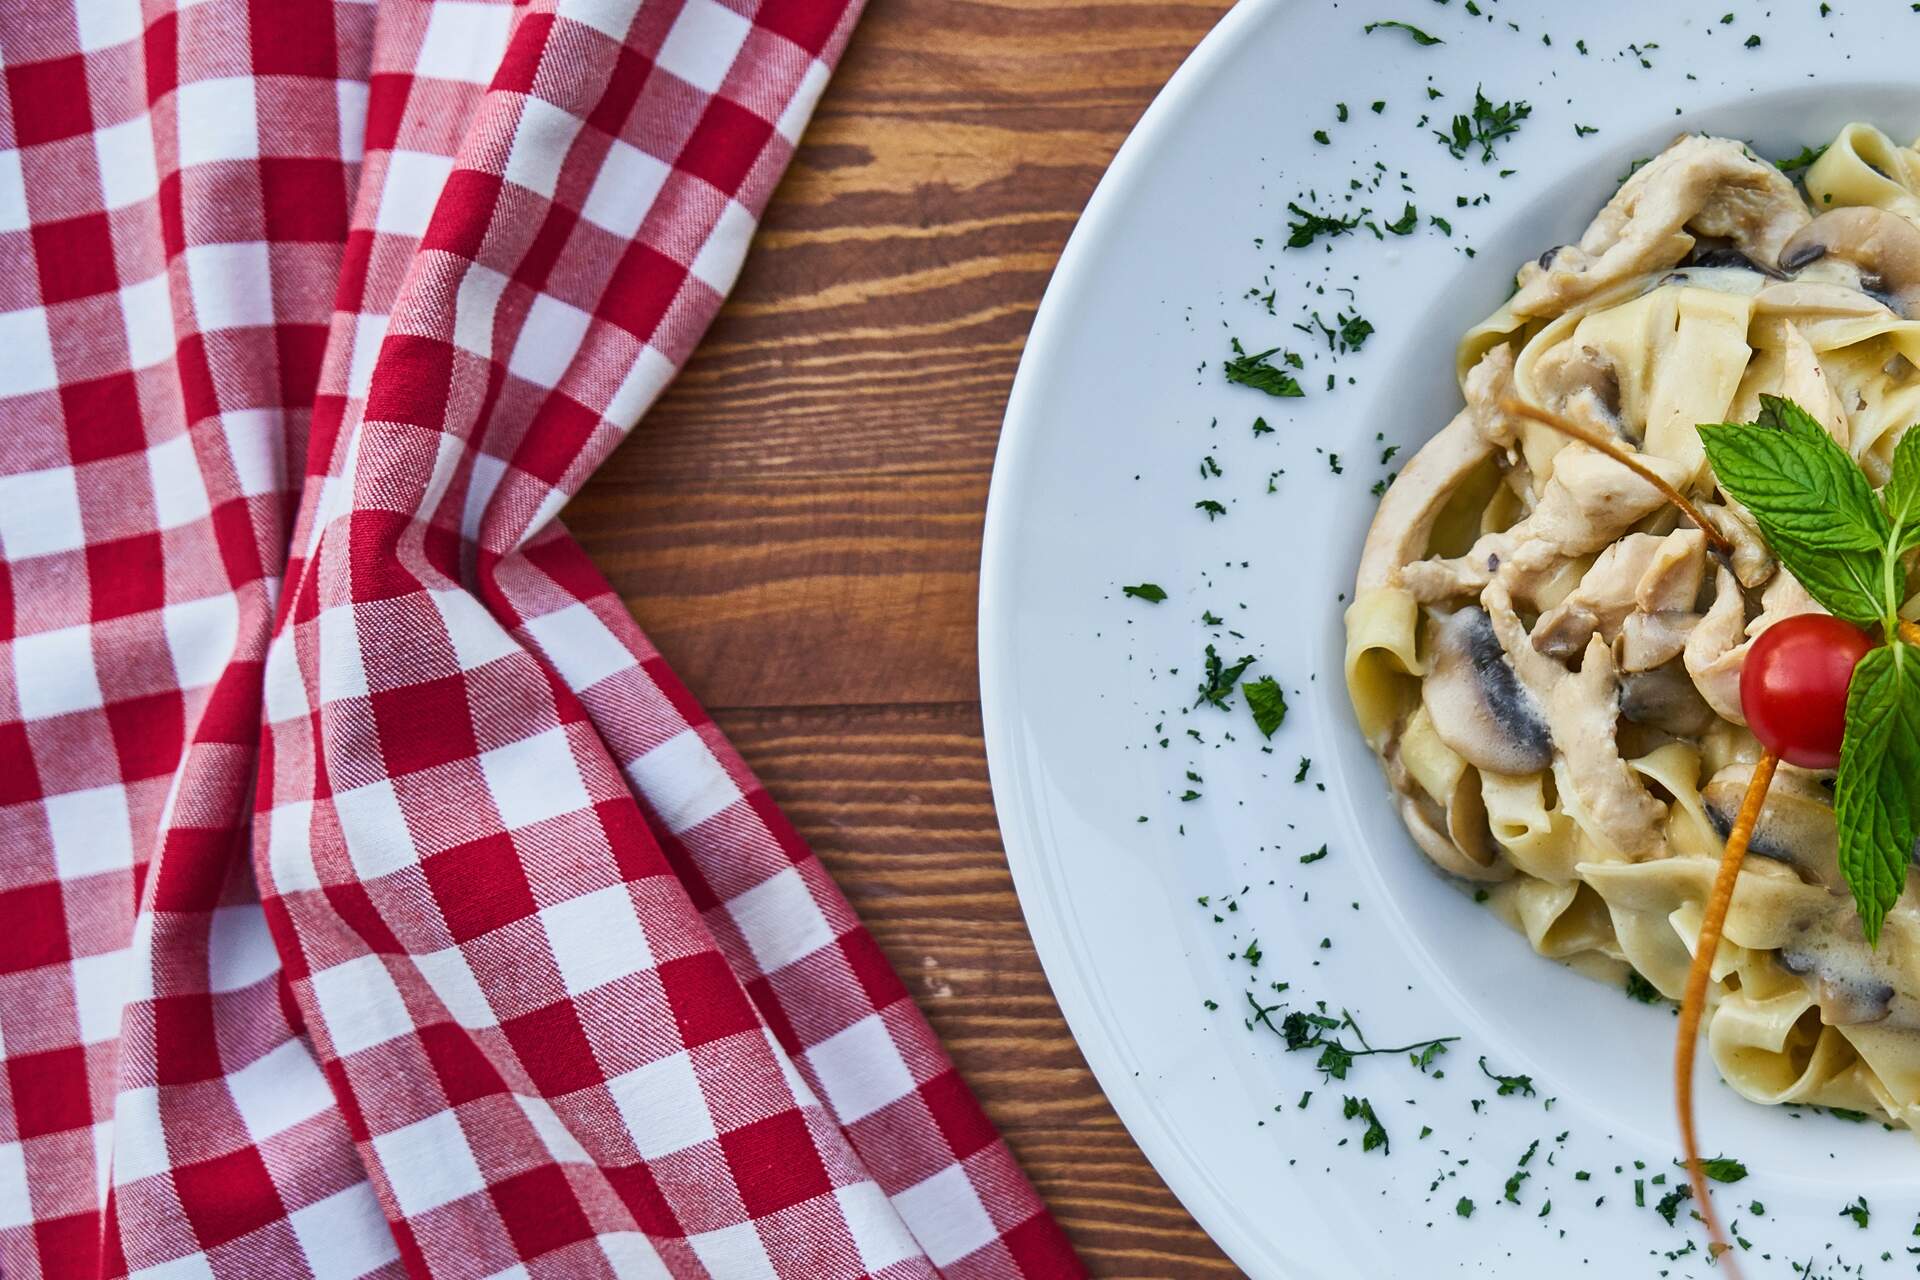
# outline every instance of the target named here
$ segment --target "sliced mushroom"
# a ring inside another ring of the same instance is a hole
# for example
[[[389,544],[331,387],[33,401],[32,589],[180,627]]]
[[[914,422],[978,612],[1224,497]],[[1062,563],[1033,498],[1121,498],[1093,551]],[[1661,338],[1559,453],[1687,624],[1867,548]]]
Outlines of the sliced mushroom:
[[[1746,603],[1739,584],[1732,572],[1722,567],[1717,576],[1715,601],[1689,637],[1683,653],[1684,666],[1702,697],[1720,717],[1743,726],[1746,722],[1740,704],[1739,683],[1745,655]]]
[[[1807,883],[1818,884],[1839,896],[1850,893],[1838,868],[1838,826],[1830,795],[1818,774],[1782,764],[1765,800],[1749,849],[1752,853],[1793,867]],[[1729,834],[1752,779],[1754,764],[1740,763],[1719,770],[1702,790],[1702,800],[1710,820],[1724,839]]]
[[[1896,991],[1894,985],[1865,971],[1859,965],[1835,964],[1833,954],[1825,949],[1801,949],[1786,947],[1779,950],[1778,957],[1783,968],[1806,981],[1818,1004],[1822,1023],[1831,1026],[1858,1026],[1886,1021],[1891,1015]]]
[[[1920,228],[1898,215],[1876,207],[1858,206],[1830,210],[1815,218],[1786,242],[1778,260],[1783,263],[1842,260],[1858,270],[1860,289],[1882,299],[1908,319],[1920,314]]]
[[[1475,606],[1434,615],[1430,637],[1432,667],[1422,686],[1423,703],[1438,735],[1446,745],[1477,768],[1500,774],[1517,775],[1539,772],[1551,763],[1552,743],[1541,708],[1531,693],[1519,683],[1485,610]]]
[[[1496,579],[1482,597],[1495,633],[1523,688],[1543,707],[1551,738],[1565,764],[1565,782],[1596,833],[1613,848],[1637,859],[1654,855],[1665,846],[1660,827],[1666,812],[1622,760],[1616,735],[1619,708],[1618,674],[1608,645],[1597,636],[1590,641],[1576,673],[1536,651],[1503,583]]]
[[[1715,714],[1702,698],[1682,666],[1670,663],[1649,670],[1631,671],[1621,677],[1620,711],[1623,719],[1682,738],[1694,737],[1707,731],[1716,720]]]

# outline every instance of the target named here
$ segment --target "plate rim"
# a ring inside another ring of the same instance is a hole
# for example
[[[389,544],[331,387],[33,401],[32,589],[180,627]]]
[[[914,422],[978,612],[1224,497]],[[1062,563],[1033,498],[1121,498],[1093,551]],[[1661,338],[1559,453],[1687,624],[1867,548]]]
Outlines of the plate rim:
[[[1079,290],[1091,249],[1115,215],[1145,155],[1156,148],[1172,116],[1249,28],[1295,0],[1237,0],[1192,49],[1149,104],[1110,161],[1063,248],[1029,329],[1003,416],[990,478],[981,549],[976,643],[984,741],[996,821],[1019,906],[1049,986],[1076,1045],[1110,1105],[1155,1172],[1207,1236],[1237,1266],[1251,1274],[1257,1259],[1267,1271],[1278,1264],[1242,1226],[1192,1155],[1169,1129],[1126,1067],[1112,1031],[1092,1007],[1093,999],[1071,954],[1073,947],[1051,896],[1042,892],[1043,870],[1022,829],[1034,810],[1029,788],[1014,767],[1013,718],[994,694],[1008,677],[1002,582],[1015,551],[1008,528],[1015,497],[1028,483],[1013,461],[1032,430],[1036,351],[1051,346],[1069,295]]]

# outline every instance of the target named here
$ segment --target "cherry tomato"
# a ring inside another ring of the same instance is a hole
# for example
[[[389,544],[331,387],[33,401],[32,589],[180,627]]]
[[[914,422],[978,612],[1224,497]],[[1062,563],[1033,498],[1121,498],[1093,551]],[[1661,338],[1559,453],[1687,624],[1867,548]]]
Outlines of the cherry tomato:
[[[1810,614],[1788,618],[1772,626],[1753,641],[1742,672],[1740,689],[1743,713],[1762,744],[1786,762],[1808,769],[1832,769],[1840,762],[1849,684],[1856,664],[1872,649],[1874,641],[1858,627],[1830,615]]]

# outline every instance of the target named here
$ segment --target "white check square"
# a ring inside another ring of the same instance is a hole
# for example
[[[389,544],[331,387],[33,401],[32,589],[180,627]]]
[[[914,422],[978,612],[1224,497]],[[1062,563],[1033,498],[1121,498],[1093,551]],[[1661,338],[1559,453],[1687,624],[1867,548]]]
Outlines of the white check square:
[[[94,660],[89,627],[78,626],[55,631],[17,637],[12,643],[15,689],[23,720],[44,719],[76,711],[95,709],[104,704]]]
[[[184,432],[149,448],[146,453],[153,491],[157,527],[163,530],[182,527],[204,518],[210,513],[209,499],[191,437]]]
[[[719,90],[750,30],[749,20],[711,0],[687,0],[657,55],[656,64],[690,84],[709,93]]]
[[[255,1143],[277,1135],[327,1110],[333,1103],[331,1089],[303,1041],[291,1038],[242,1069],[226,1075],[226,1082],[249,1135]]]
[[[435,204],[449,176],[453,162],[450,156],[402,149],[389,152],[375,223],[376,231],[420,237],[425,233]]]
[[[315,1280],[355,1280],[397,1260],[400,1255],[371,1185],[363,1181],[315,1203],[291,1212],[287,1217]]]
[[[689,1235],[686,1240],[709,1274],[735,1280],[778,1280],[779,1277],[753,1224],[746,1221],[723,1229]]]
[[[334,806],[352,865],[362,878],[372,879],[415,864],[419,858],[392,781],[383,778],[372,784],[335,793]]]
[[[731,900],[726,906],[764,972],[773,972],[833,942],[833,934],[797,868],[790,867]]]
[[[0,551],[10,561],[75,550],[86,544],[75,473],[72,467],[60,467],[0,477]]]
[[[209,991],[216,993],[238,991],[252,986],[276,974],[281,966],[263,909],[257,902],[243,905],[218,908],[213,913],[209,941]]]
[[[650,154],[616,138],[611,143],[580,212],[587,220],[625,239],[630,239],[636,234],[671,172],[670,167]]]
[[[380,956],[369,954],[312,973],[309,982],[337,1054],[343,1057],[416,1030],[398,989]]]
[[[568,686],[576,691],[585,690],[607,676],[636,666],[636,660],[586,603],[576,603],[555,612],[528,620],[525,625],[544,655]]]
[[[58,382],[46,312],[43,308],[36,307],[0,313],[0,351],[7,352],[6,359],[0,361],[0,397],[19,396],[52,389]]]
[[[544,908],[539,914],[558,968],[569,995],[576,995],[652,966],[652,955],[625,885],[615,885]]]
[[[158,189],[155,142],[149,115],[144,112],[124,122],[95,128],[93,138],[98,162],[104,208],[111,210],[132,206],[153,197]],[[80,11],[96,6],[80,5]]]
[[[714,1138],[717,1134],[689,1055],[683,1051],[608,1081],[608,1088],[643,1159],[652,1160]]]
[[[557,726],[536,736],[482,753],[479,759],[489,790],[509,831],[586,807],[590,803],[564,729]]]
[[[104,786],[45,797],[42,803],[48,821],[57,871],[63,881],[96,874],[129,870],[133,864],[133,844],[129,809],[124,788],[116,783]]]
[[[741,798],[743,794],[696,729],[688,728],[631,761],[625,769],[630,779],[672,834],[682,833],[722,811]]]
[[[274,319],[269,252],[264,241],[189,246],[184,253],[193,309],[201,332],[272,325]]]
[[[119,299],[128,346],[130,366],[135,370],[148,368],[171,357],[175,353],[176,329],[168,280],[165,272],[119,289]]]
[[[507,367],[511,374],[546,388],[557,386],[571,363],[591,322],[591,317],[585,312],[544,293],[536,295],[517,338]]]
[[[549,198],[554,196],[560,169],[583,122],[571,114],[537,97],[528,96],[525,100],[504,171],[505,179]]]
[[[914,1092],[914,1080],[880,1015],[871,1014],[804,1052],[814,1069],[837,1119],[843,1124],[851,1124]]]
[[[190,81],[175,88],[179,165],[183,168],[196,164],[230,160],[250,160],[258,157],[259,133],[257,122],[254,80],[249,75]]]
[[[413,1217],[484,1189],[485,1183],[455,1112],[446,1109],[406,1127],[372,1138],[373,1145],[388,1175],[391,1190],[403,1213]]]
[[[225,669],[238,643],[239,609],[237,598],[230,593],[163,607],[162,619],[178,683],[182,689],[196,689],[213,683]]]
[[[430,12],[427,28],[413,66],[413,75],[485,85],[490,81],[504,51],[513,14],[510,6],[457,1],[436,3]]]
[[[935,1266],[944,1268],[991,1242],[997,1234],[963,1166],[956,1164],[891,1197],[896,1210]]]

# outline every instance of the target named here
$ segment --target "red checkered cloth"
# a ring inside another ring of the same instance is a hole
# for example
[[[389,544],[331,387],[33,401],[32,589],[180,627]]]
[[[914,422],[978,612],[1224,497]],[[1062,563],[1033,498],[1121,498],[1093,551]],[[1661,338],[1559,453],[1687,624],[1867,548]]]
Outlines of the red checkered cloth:
[[[0,1234],[5,1277],[642,1277],[1063,1276],[1080,1267],[881,955],[807,848],[655,652],[554,515],[654,400],[712,318],[860,6],[857,0],[380,0],[84,0],[0,6]]]

